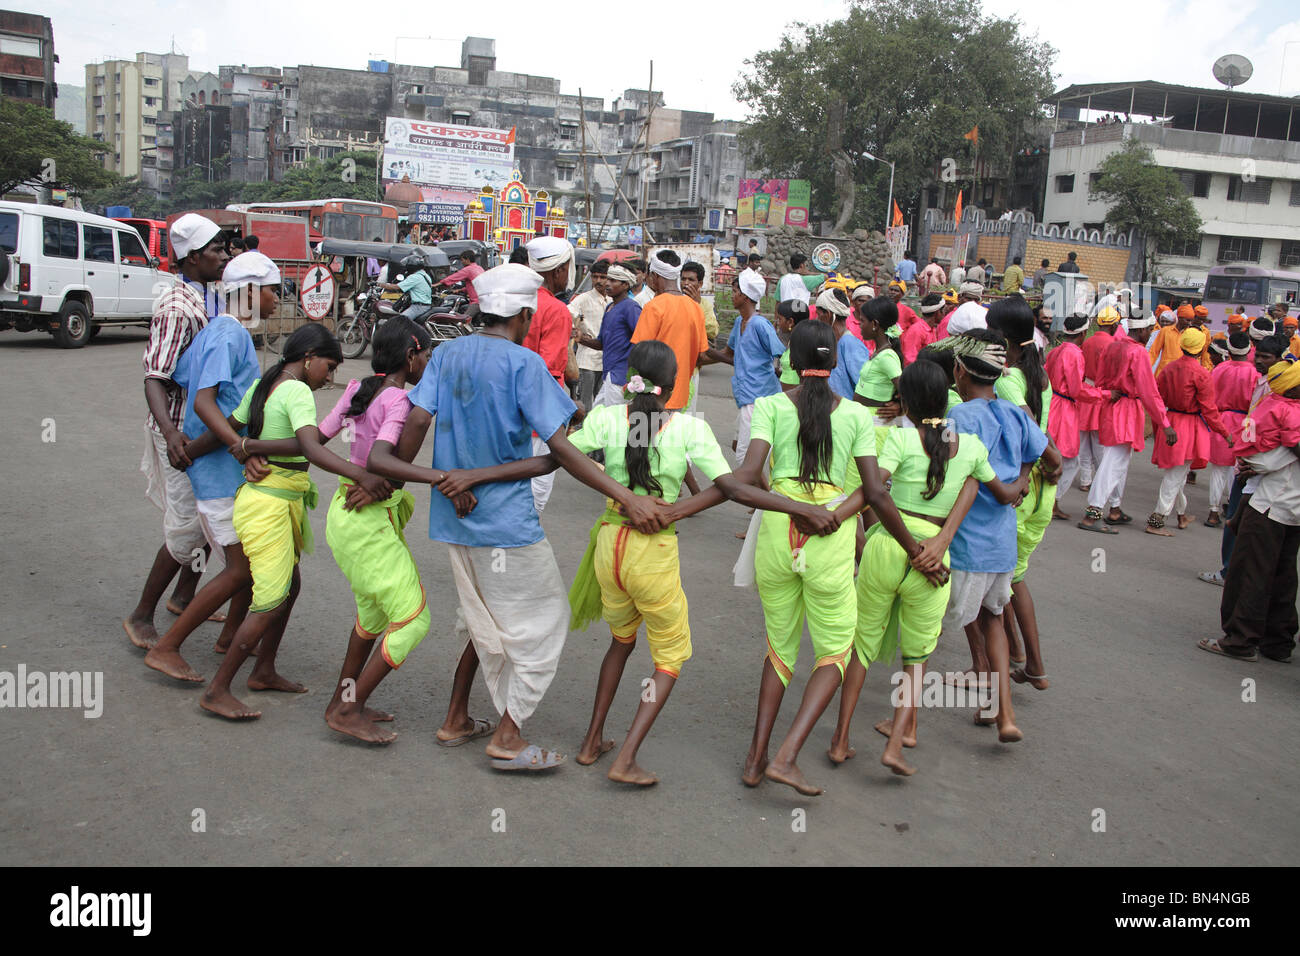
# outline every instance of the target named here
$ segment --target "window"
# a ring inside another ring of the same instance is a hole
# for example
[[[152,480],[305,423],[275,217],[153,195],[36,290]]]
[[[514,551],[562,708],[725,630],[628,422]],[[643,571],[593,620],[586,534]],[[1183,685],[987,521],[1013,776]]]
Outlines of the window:
[[[1290,206],[1300,206],[1300,181],[1293,181],[1291,185],[1289,203]]]
[[[1294,240],[1282,240],[1279,258],[1279,268],[1300,266],[1300,241]]]
[[[1099,222],[1083,222],[1083,228],[1089,232],[1095,231],[1100,232],[1104,232],[1105,228],[1105,224],[1104,220]]]
[[[1090,195],[1095,193],[1097,184],[1101,178],[1101,174],[1097,172],[1089,173],[1088,182],[1088,190]]]
[[[106,78],[102,75],[97,75],[95,78],[95,87],[99,88],[103,86]]]
[[[113,230],[101,227],[83,225],[85,248],[85,260],[94,261],[115,263],[112,234]]]
[[[1212,275],[1207,278],[1204,296],[1205,300],[1244,305],[1257,305],[1263,303],[1265,280],[1259,277],[1241,278],[1218,275]]]
[[[157,98],[151,97],[144,97],[144,105],[147,107],[156,107],[157,103]]]
[[[556,171],[556,177],[558,182],[569,183],[573,182],[575,175],[575,166],[567,164],[557,164]]]
[[[43,252],[45,256],[74,259],[78,258],[78,247],[77,224],[73,221],[47,217],[43,219]]]
[[[158,234],[158,239],[159,255],[161,259],[166,260],[169,254],[168,232],[164,229],[159,229]],[[164,185],[170,185],[170,180],[164,179]]]
[[[559,126],[559,139],[566,141],[571,141],[578,138],[578,124],[573,121],[561,120]]]
[[[144,85],[152,87],[153,86],[157,86],[159,83],[159,79],[150,77],[144,77]]]
[[[1219,262],[1259,262],[1262,249],[1262,240],[1244,237],[1238,237],[1222,236],[1220,240],[1217,258]]]
[[[42,57],[41,41],[37,38],[0,35],[0,54],[5,54],[29,57]]]
[[[13,254],[17,249],[19,218],[18,213],[0,212],[0,251]]]
[[[125,232],[118,231],[118,245],[121,262],[129,264],[146,266],[150,265],[150,258],[137,235]]]
[[[456,110],[452,112],[450,122],[454,125],[469,125],[469,120],[471,115],[469,111]]]
[[[323,226],[320,230],[323,235],[331,238],[361,241],[367,241],[374,237],[362,234],[364,221],[362,216],[339,213],[324,213],[323,218]]]
[[[1199,259],[1201,255],[1202,244],[1201,237],[1198,236],[1195,240],[1184,242],[1160,243],[1157,246],[1157,252],[1162,255],[1173,257],[1194,258]]]
[[[1055,179],[1055,191],[1058,193],[1073,193],[1075,177],[1072,173],[1068,175],[1058,175]]]
[[[1208,198],[1210,183],[1210,174],[1206,172],[1200,172],[1180,169],[1175,172],[1188,195],[1195,198]]]
[[[143,118],[143,123],[146,125],[156,125],[157,121],[156,116],[146,115]]]
[[[1229,177],[1227,199],[1231,201],[1266,204],[1270,201],[1272,179],[1255,178],[1253,182],[1246,182],[1239,176],[1233,175]]]

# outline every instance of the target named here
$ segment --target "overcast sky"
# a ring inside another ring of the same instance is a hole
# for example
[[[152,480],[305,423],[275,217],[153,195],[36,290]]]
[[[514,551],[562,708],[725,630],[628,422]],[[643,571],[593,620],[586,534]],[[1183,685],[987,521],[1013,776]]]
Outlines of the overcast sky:
[[[843,0],[749,0],[737,3],[556,5],[499,0],[488,4],[320,3],[231,0],[158,3],[142,0],[89,3],[84,0],[0,0],[7,7],[53,18],[58,82],[83,86],[85,63],[112,58],[133,59],[137,51],[164,52],[172,47],[189,55],[191,68],[215,71],[222,64],[285,66],[303,64],[364,69],[370,58],[425,65],[459,66],[460,41],[468,35],[494,38],[500,70],[560,77],[562,93],[604,97],[607,109],[624,88],[645,88],[653,58],[656,89],[664,90],[667,107],[713,111],[719,118],[744,119],[744,110],[732,96],[731,85],[753,52],[771,46],[796,15],[812,23],[835,19],[848,8]],[[985,0],[988,13],[1018,16],[1028,32],[1036,31],[1058,49],[1057,87],[1084,82],[1150,79],[1195,86],[1216,87],[1209,67],[1223,53],[1240,53],[1252,60],[1256,72],[1243,91],[1300,93],[1300,8],[1289,0],[1089,0],[1072,3],[1019,3],[1014,0]],[[640,11],[681,10],[663,20]],[[1282,77],[1284,43],[1292,43]]]

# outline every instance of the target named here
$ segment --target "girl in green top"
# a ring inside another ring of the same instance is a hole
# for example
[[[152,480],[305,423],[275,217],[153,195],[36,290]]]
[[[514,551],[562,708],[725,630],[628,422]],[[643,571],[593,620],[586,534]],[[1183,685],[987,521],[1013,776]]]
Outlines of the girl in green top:
[[[205,709],[230,719],[253,719],[261,713],[248,708],[230,692],[231,681],[255,645],[260,655],[275,655],[300,588],[298,554],[313,547],[307,511],[315,505],[315,488],[307,473],[308,462],[354,480],[378,499],[392,494],[390,484],[322,448],[316,426],[316,410],[312,393],[327,382],[342,359],[339,343],[323,326],[310,322],[286,338],[280,361],[250,388],[230,420],[246,426],[248,437],[241,441],[241,450],[252,456],[268,456],[265,469],[255,458],[246,467],[250,481],[241,486],[235,498],[233,521],[254,579],[252,603],[216,675],[199,703]],[[248,686],[252,689],[304,693],[307,688],[278,676],[274,682]]]
[[[1049,464],[1056,449],[1049,436],[1049,451],[1031,471],[1029,489],[1017,510],[1017,564],[1012,576],[1012,600],[1004,612],[1004,624],[1010,644],[1012,663],[1023,665],[1012,670],[1011,678],[1019,683],[1029,683],[1038,690],[1047,689],[1049,682],[1042,657],[1033,599],[1025,579],[1030,558],[1041,542],[1052,518],[1059,470],[1052,471]],[[1022,407],[1047,434],[1052,391],[1040,352],[1033,340],[1034,315],[1027,303],[1017,297],[1008,297],[991,305],[987,317],[990,328],[998,331],[1007,339],[1007,369],[994,385],[997,396]],[[1023,648],[1019,639],[1023,634]]]
[[[857,583],[857,610],[853,660],[848,667],[841,696],[839,719],[828,756],[839,764],[856,753],[849,745],[850,723],[870,662],[893,660],[895,634],[899,634],[905,677],[892,721],[881,721],[875,728],[889,737],[881,762],[896,774],[909,775],[915,770],[902,760],[902,746],[916,746],[916,699],[925,662],[936,646],[951,587],[945,575],[940,582],[914,573],[905,551],[878,523],[869,533]],[[918,359],[900,375],[901,407],[915,428],[888,428],[878,460],[881,477],[891,477],[891,496],[907,529],[946,559],[947,548],[974,501],[977,482],[984,482],[1001,502],[1013,502],[1018,490],[999,481],[988,461],[988,451],[975,435],[955,433],[944,412],[947,400],[947,378],[940,365]]]
[[[752,507],[783,510],[812,535],[830,530],[836,522],[828,511],[754,488],[734,478],[712,432],[701,418],[665,410],[664,399],[672,393],[677,371],[675,354],[664,342],[648,340],[635,345],[629,355],[628,382],[624,390],[630,404],[594,408],[570,439],[582,452],[603,451],[607,476],[630,489],[662,499],[668,526],[658,534],[644,535],[629,524],[611,499],[594,528],[570,593],[573,629],[583,629],[598,616],[603,616],[611,630],[611,642],[601,665],[590,724],[576,760],[590,766],[616,745],[603,737],[605,721],[643,621],[654,669],[626,738],[607,775],[612,780],[648,787],[659,779],[636,763],[637,752],[668,698],[692,650],[687,603],[681,582],[677,534],[672,523],[730,498]],[[439,487],[444,494],[456,496],[483,482],[531,478],[554,471],[559,462],[549,454],[480,470],[451,471]],[[680,504],[677,499],[690,463],[715,482],[712,487]]]
[[[788,344],[794,328],[801,322],[809,318],[808,303],[795,299],[780,302],[776,309],[778,335],[782,342]],[[783,391],[788,391],[799,385],[799,376],[790,365],[790,354],[788,348],[778,357],[776,371]]]
[[[897,396],[898,381],[902,371],[902,362],[897,339],[890,336],[889,330],[896,328],[898,321],[898,307],[889,297],[879,296],[861,304],[859,308],[859,321],[864,341],[873,344],[872,357],[862,368],[855,391],[855,400],[873,410],[876,425],[889,425],[899,416],[900,412]]]
[[[955,354],[952,349],[939,349],[932,346],[927,346],[918,353],[918,360],[925,359],[935,363],[943,369],[947,382],[947,404],[945,415],[950,414],[953,408],[962,402],[961,398],[955,387],[954,369],[955,365]]]

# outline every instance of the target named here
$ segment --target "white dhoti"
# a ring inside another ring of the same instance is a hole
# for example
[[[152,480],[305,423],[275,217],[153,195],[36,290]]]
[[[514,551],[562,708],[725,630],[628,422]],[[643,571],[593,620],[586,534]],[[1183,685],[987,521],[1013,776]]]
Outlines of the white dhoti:
[[[1184,487],[1190,468],[1190,462],[1185,462],[1162,471],[1162,480],[1159,488],[1155,513],[1167,517],[1172,509],[1176,509],[1175,513],[1179,515],[1185,514],[1187,504],[1184,492]]]
[[[736,427],[735,460],[738,468],[743,465],[750,443],[754,405],[752,403],[740,407],[737,414]]]
[[[568,631],[570,610],[566,591],[549,542],[544,539],[536,544],[517,548],[472,547],[449,544],[450,562],[459,598],[456,632],[473,641],[488,691],[499,714],[508,714],[520,726],[533,714],[555,674]]]
[[[163,511],[163,525],[165,546],[174,560],[183,565],[188,565],[195,559],[195,552],[205,547],[206,540],[190,480],[185,473],[172,467],[168,461],[166,439],[147,424],[143,425],[147,436],[140,468],[147,480],[146,496]]]
[[[622,387],[613,383],[610,374],[606,373],[602,380],[593,402],[593,407],[607,405],[612,406],[626,404],[623,396]]]
[[[1103,446],[1088,496],[1089,507],[1100,509],[1108,505],[1114,509],[1119,509],[1124,492],[1129,468],[1133,452],[1132,444],[1124,444],[1110,446]]]
[[[1080,485],[1090,487],[1093,483],[1097,467],[1099,466],[1102,446],[1100,444],[1098,430],[1082,431],[1080,435],[1079,466]]]
[[[555,480],[555,472],[545,475],[531,478],[531,488],[536,512],[541,515],[551,495]],[[534,456],[541,456],[549,453],[549,446],[541,437],[534,435],[532,439],[532,452]]]
[[[1075,476],[1079,472],[1081,454],[1074,457],[1062,459],[1062,470],[1061,477],[1056,487],[1055,499],[1059,503],[1064,495],[1070,488]]]
[[[1207,467],[1210,473],[1209,496],[1209,509],[1220,513],[1228,498],[1234,474],[1234,469],[1232,465],[1220,465],[1212,464]]]

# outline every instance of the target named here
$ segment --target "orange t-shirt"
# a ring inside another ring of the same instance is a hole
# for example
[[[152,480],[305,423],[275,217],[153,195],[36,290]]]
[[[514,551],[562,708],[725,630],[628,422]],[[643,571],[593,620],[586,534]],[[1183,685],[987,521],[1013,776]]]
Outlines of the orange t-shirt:
[[[649,340],[658,340],[669,346],[677,358],[677,374],[673,392],[664,405],[668,410],[681,410],[688,402],[692,376],[697,366],[699,354],[707,350],[708,344],[702,308],[693,300],[684,294],[662,293],[654,297],[641,311],[632,340],[633,344]]]

